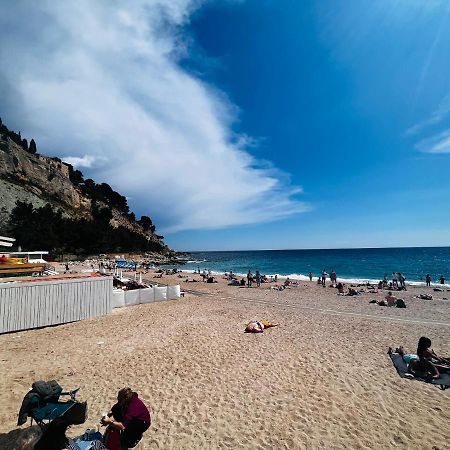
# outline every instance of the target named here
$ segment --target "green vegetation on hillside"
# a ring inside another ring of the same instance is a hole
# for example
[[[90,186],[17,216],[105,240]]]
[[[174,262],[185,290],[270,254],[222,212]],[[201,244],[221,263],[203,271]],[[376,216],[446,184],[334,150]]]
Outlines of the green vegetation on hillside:
[[[16,238],[18,244],[30,251],[35,250],[48,250],[56,254],[68,253],[83,254],[93,253],[161,251],[165,250],[165,246],[161,242],[150,241],[143,235],[129,230],[123,227],[113,228],[109,223],[111,216],[111,212],[108,208],[102,207],[97,204],[93,205],[93,212],[94,220],[65,218],[60,210],[55,211],[49,204],[41,208],[34,208],[31,204],[18,201],[10,216],[8,228],[12,236]]]

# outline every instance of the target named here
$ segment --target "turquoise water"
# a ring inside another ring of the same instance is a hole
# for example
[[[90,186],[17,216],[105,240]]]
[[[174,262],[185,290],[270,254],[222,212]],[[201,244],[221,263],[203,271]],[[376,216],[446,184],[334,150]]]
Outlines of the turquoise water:
[[[450,280],[450,247],[421,247],[419,248],[398,248],[352,249],[306,250],[238,251],[193,252],[189,263],[179,268],[190,270],[205,269],[217,272],[233,271],[238,274],[245,274],[249,269],[253,272],[258,269],[262,274],[270,275],[279,274],[301,279],[311,271],[315,276],[319,275],[324,268],[328,273],[333,269],[337,272],[338,278],[350,280],[381,280],[386,273],[389,279],[394,271],[403,273],[408,282],[415,282],[424,281],[428,272],[435,283],[442,274],[445,278],[447,284]]]

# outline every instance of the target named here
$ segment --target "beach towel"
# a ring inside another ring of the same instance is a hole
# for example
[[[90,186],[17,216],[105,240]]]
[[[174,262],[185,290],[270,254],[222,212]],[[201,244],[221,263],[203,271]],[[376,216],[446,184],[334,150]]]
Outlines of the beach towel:
[[[440,378],[436,379],[429,379],[421,378],[412,374],[408,371],[408,367],[400,354],[396,353],[391,353],[389,356],[400,377],[405,378],[412,379],[433,384],[439,386],[443,390],[450,388],[450,374],[441,374]]]

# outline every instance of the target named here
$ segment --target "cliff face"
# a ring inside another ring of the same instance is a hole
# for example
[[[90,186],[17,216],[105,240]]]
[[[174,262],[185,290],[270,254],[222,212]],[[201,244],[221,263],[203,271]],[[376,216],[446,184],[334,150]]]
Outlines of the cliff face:
[[[5,220],[15,205],[16,200],[28,201],[37,206],[49,202],[52,206],[59,207],[68,215],[90,217],[91,201],[81,195],[80,191],[70,182],[68,165],[42,155],[34,155],[27,152],[8,137],[4,137],[0,142],[0,170],[2,201],[1,219]]]
[[[70,177],[72,167],[58,159],[31,153],[15,142],[6,134],[0,135],[0,232],[5,233],[10,214],[15,205],[17,200],[32,203],[34,207],[41,207],[48,203],[55,209],[60,209],[65,216],[77,219],[83,218],[93,220],[92,208],[93,202],[91,198],[83,192],[82,183],[78,186],[73,183]],[[143,236],[149,241],[163,243],[161,238],[151,231],[142,227],[137,221],[133,220],[126,214],[111,206],[112,219],[110,221],[111,226],[115,228],[120,226]],[[107,206],[101,200],[96,203],[102,206]]]

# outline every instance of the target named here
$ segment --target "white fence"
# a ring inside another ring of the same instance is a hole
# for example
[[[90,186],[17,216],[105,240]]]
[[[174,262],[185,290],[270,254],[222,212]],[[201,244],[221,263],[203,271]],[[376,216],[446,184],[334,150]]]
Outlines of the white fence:
[[[77,321],[111,313],[112,305],[112,277],[100,277],[96,278],[89,278],[8,283],[0,283],[0,333],[22,330]]]
[[[167,300],[179,299],[181,295],[180,285],[176,285],[174,286],[157,286],[149,288],[126,291],[119,289],[113,290],[112,299],[112,307],[115,308],[122,307]]]

